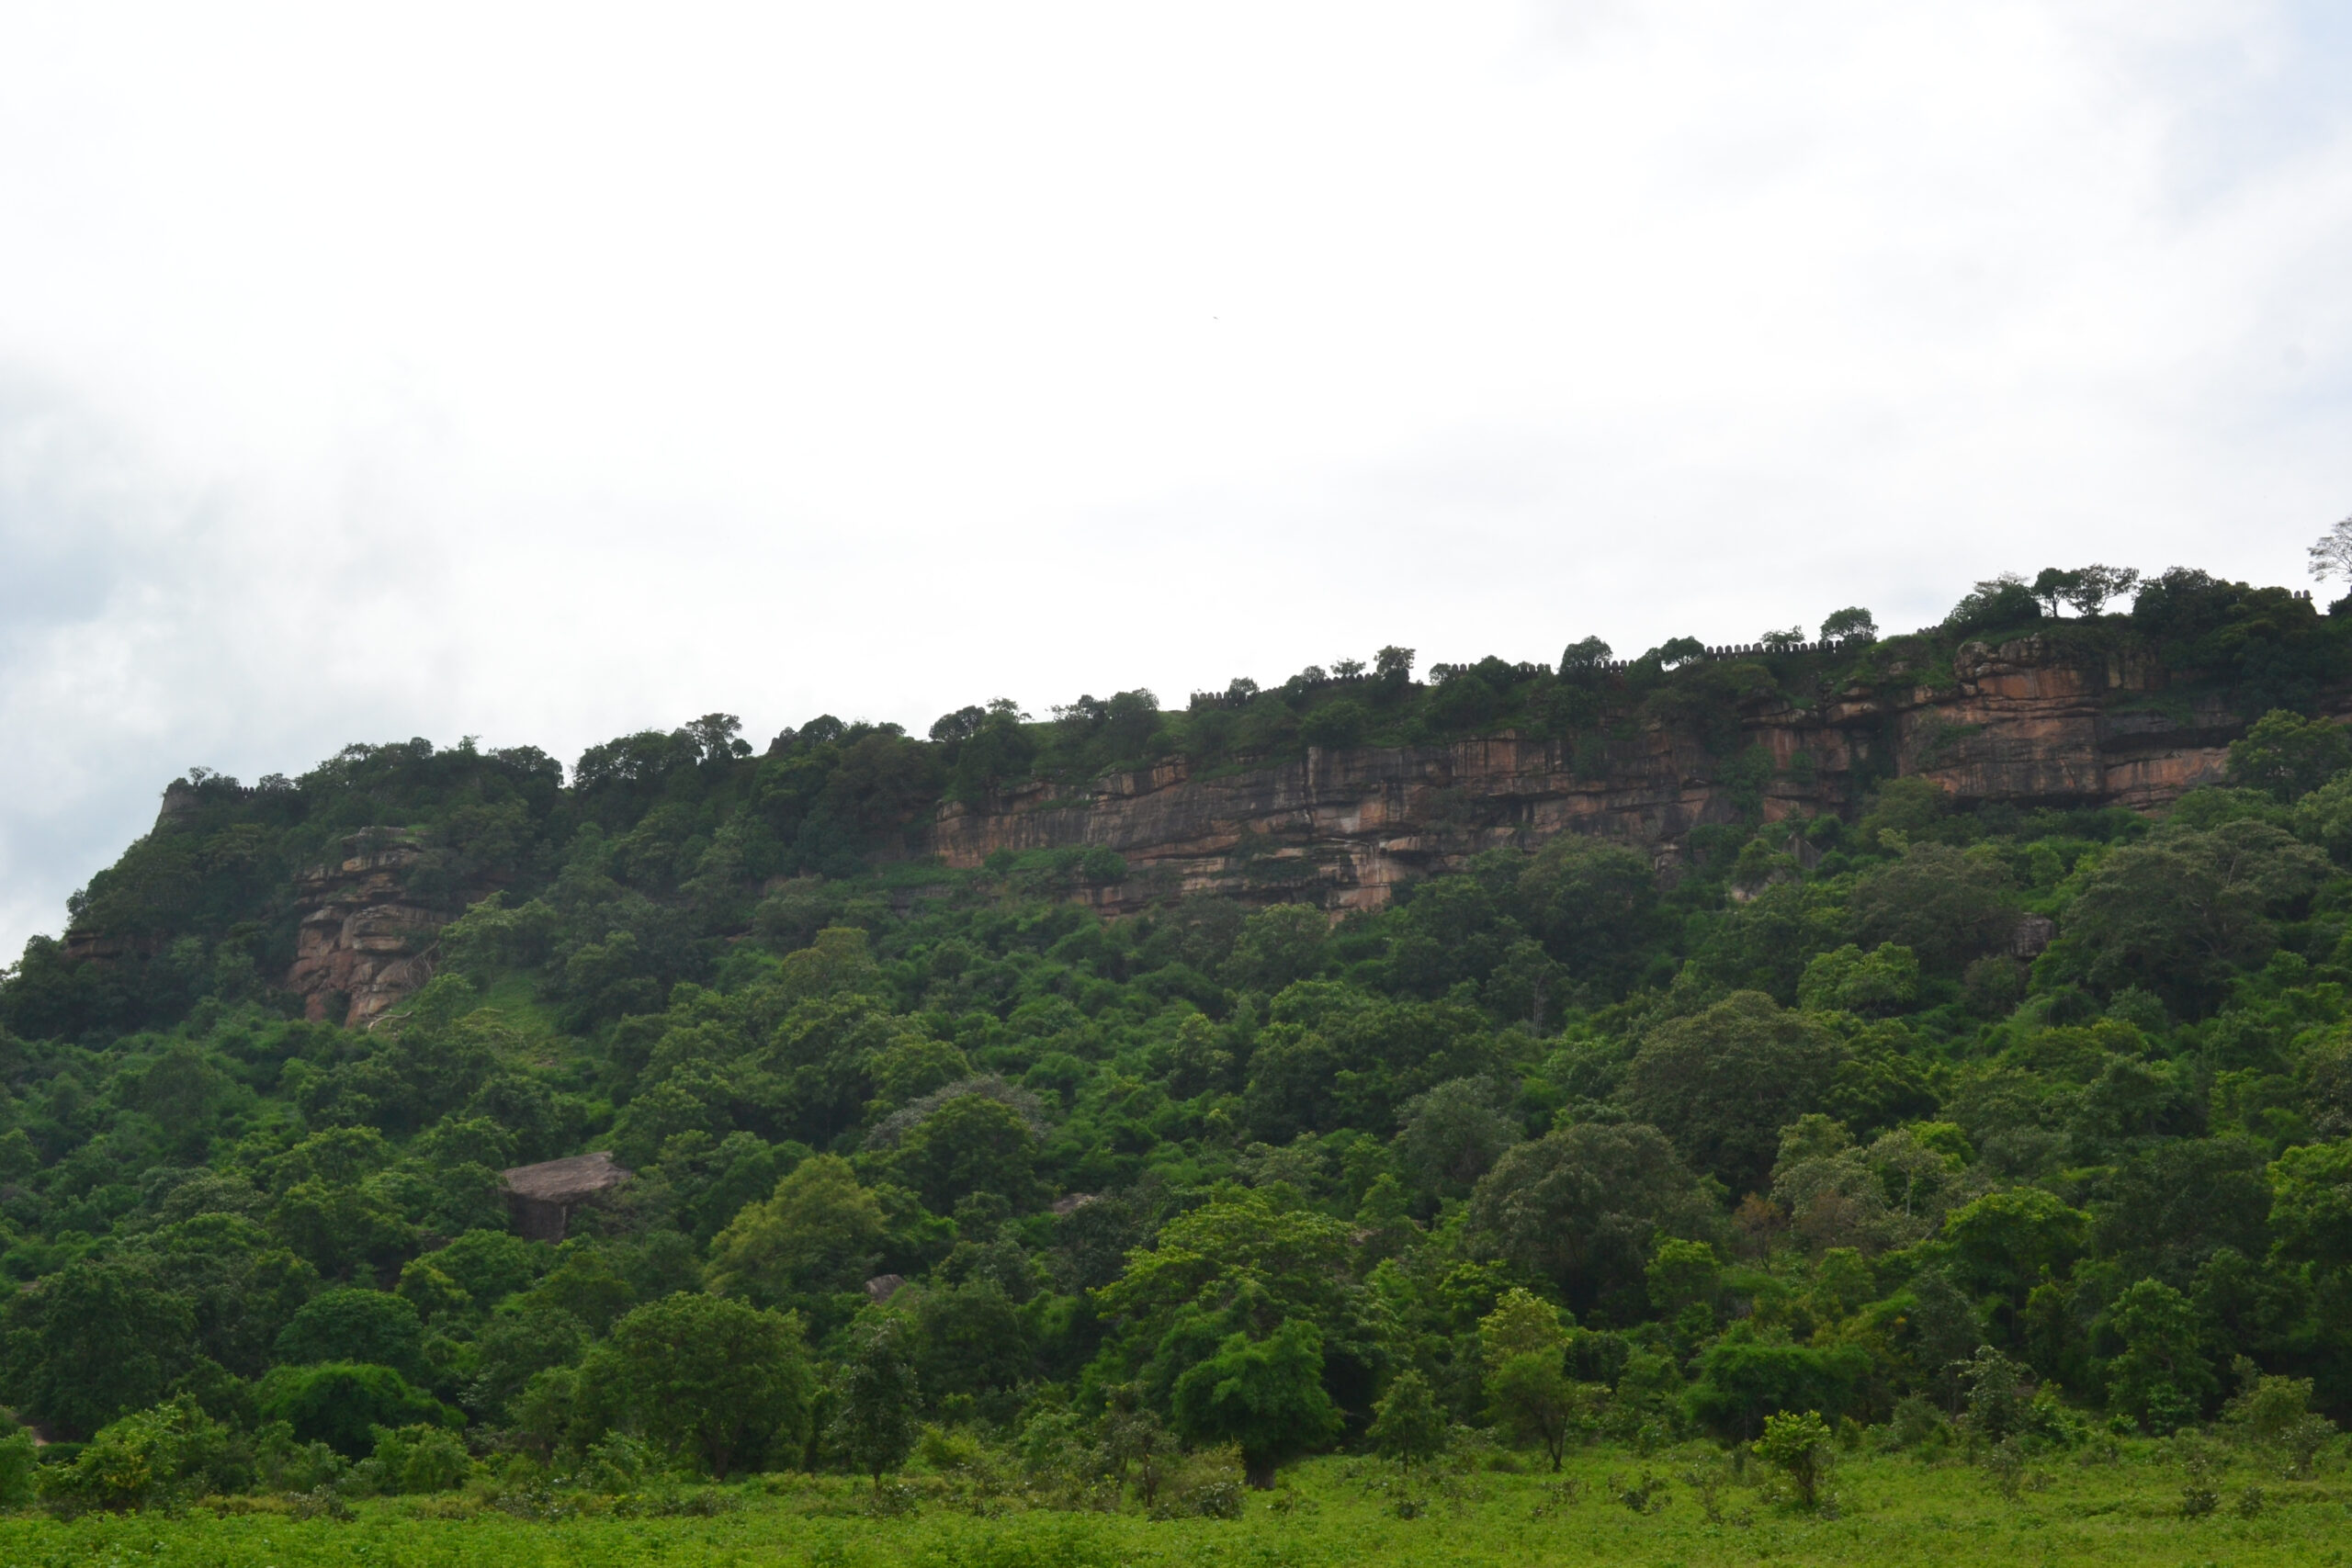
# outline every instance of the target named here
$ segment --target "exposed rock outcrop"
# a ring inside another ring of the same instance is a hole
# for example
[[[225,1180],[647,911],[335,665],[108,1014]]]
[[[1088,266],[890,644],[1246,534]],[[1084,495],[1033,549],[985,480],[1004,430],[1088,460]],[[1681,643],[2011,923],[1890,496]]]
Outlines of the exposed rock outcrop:
[[[424,852],[413,835],[394,829],[373,829],[346,840],[344,861],[311,867],[296,878],[302,916],[297,937],[297,956],[287,976],[286,987],[303,998],[306,1017],[322,1021],[337,1012],[345,1025],[369,1023],[424,984],[433,972],[432,939],[447,916],[411,899],[402,875]]]
[[[1437,747],[1311,750],[1304,760],[1198,777],[1180,760],[1098,780],[1077,800],[1035,784],[976,808],[956,802],[941,807],[929,843],[951,866],[976,867],[996,852],[1101,846],[1125,859],[1125,880],[1081,895],[1106,912],[1131,912],[1171,893],[1216,890],[1253,901],[1304,898],[1337,911],[1382,906],[1398,883],[1460,868],[1476,852],[1506,844],[1531,849],[1561,831],[1603,834],[1645,847],[1668,873],[1700,825],[1737,820],[1757,795],[1766,820],[1853,807],[1870,779],[1909,773],[1935,780],[1961,802],[2005,801],[2019,806],[2160,807],[2195,785],[2218,781],[2243,720],[2210,699],[2162,700],[2163,673],[2141,660],[2074,654],[2039,635],[1998,645],[1962,644],[1949,685],[1851,688],[1810,709],[1776,702],[1741,714],[1745,740],[1772,758],[1770,781],[1735,778],[1728,751],[1711,755],[1694,736],[1659,726],[1597,750],[1507,734]]]
[[[634,1172],[617,1164],[610,1153],[597,1152],[508,1169],[503,1173],[517,1232],[527,1239],[559,1243],[564,1237],[571,1213],[581,1206],[595,1202],[633,1179]]]

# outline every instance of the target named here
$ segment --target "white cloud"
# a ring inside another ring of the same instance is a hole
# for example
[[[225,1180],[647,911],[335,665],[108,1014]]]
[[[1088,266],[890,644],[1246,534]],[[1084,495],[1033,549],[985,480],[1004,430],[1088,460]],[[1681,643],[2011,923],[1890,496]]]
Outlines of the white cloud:
[[[0,22],[0,945],[54,921],[63,894],[141,828],[159,785],[187,763],[295,772],[348,739],[469,733],[556,750],[724,706],[763,733],[825,708],[908,721],[1002,691],[1031,705],[1146,682],[1168,695],[1403,639],[1432,658],[1545,657],[1587,630],[1634,649],[1683,631],[1730,640],[1861,601],[1892,624],[1931,619],[1978,575],[2085,558],[2291,580],[2308,537],[2351,506],[2352,120],[2338,92],[2352,45],[2324,9],[2229,4],[1875,6],[991,6],[410,9],[368,18],[311,7],[11,11]]]

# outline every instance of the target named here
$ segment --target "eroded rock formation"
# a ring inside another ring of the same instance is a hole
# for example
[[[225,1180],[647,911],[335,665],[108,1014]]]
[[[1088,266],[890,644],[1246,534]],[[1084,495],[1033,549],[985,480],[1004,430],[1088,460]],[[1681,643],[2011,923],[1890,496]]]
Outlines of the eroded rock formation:
[[[447,917],[410,898],[403,874],[424,855],[423,847],[403,831],[379,829],[346,840],[345,860],[307,869],[296,878],[302,916],[297,938],[297,956],[287,976],[286,987],[303,998],[306,1016],[316,1021],[336,1016],[346,1025],[366,1025],[424,984],[433,972],[433,937]]]
[[[1076,801],[1041,784],[976,808],[947,803],[931,829],[931,847],[952,866],[976,867],[996,852],[1100,846],[1118,852],[1128,865],[1125,880],[1081,894],[1105,911],[1130,912],[1175,892],[1219,891],[1254,901],[1306,898],[1335,910],[1379,907],[1400,882],[1460,868],[1476,852],[1502,844],[1532,849],[1560,831],[1604,834],[1648,848],[1665,873],[1684,854],[1693,828],[1737,819],[1758,798],[1765,819],[1850,809],[1870,780],[1902,773],[1932,778],[1962,803],[2004,801],[2020,806],[2160,807],[2198,784],[2218,781],[2243,720],[2209,699],[2172,699],[2158,670],[2127,658],[2075,656],[2039,637],[1958,649],[1951,684],[1849,689],[1807,709],[1776,700],[1741,714],[1745,744],[1711,754],[1696,737],[1659,726],[1601,749],[1503,735],[1432,748],[1329,750],[1258,770],[1195,777],[1181,760],[1098,780]],[[1770,780],[1739,777],[1730,760],[1751,744],[1774,762]]]
[[[508,1169],[503,1173],[517,1232],[527,1239],[560,1243],[564,1237],[571,1213],[583,1205],[594,1203],[633,1179],[634,1172],[619,1165],[609,1152],[597,1152]]]

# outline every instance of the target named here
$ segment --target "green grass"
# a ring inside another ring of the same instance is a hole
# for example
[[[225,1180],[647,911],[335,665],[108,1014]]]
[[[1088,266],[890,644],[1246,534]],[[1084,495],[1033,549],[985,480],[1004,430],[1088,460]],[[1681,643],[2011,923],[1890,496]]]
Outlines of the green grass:
[[[1834,1476],[1835,1507],[1807,1515],[1775,1498],[1757,1473],[1717,1489],[1713,1514],[1689,1476],[1724,1464],[1716,1451],[1692,1447],[1645,1461],[1619,1451],[1573,1457],[1562,1488],[1548,1474],[1474,1472],[1416,1487],[1428,1504],[1420,1517],[1396,1517],[1392,1472],[1368,1461],[1331,1459],[1297,1466],[1273,1494],[1253,1494],[1240,1520],[1148,1520],[1136,1515],[1019,1510],[987,1518],[935,1499],[907,1517],[867,1517],[864,1484],[838,1478],[771,1477],[700,1497],[724,1510],[711,1517],[638,1517],[594,1498],[569,1517],[526,1519],[462,1495],[361,1503],[347,1520],[196,1509],[60,1521],[34,1516],[0,1519],[0,1561],[14,1568],[360,1565],[364,1568],[635,1568],[653,1564],[808,1565],[811,1568],[1024,1568],[1065,1564],[1079,1568],[1284,1568],[1288,1565],[1600,1564],[1692,1568],[1712,1564],[2211,1564],[2329,1568],[2352,1550],[2352,1494],[2338,1461],[2312,1482],[2283,1482],[2240,1465],[2214,1481],[2222,1506],[2201,1520],[2181,1517],[2184,1474],[2153,1445],[2128,1445],[2119,1460],[2098,1463],[2062,1454],[2031,1467],[2017,1501],[1998,1497],[1980,1469],[1962,1463],[1854,1456]],[[1665,1504],[1638,1516],[1614,1496],[1645,1472],[1668,1481]],[[2235,1511],[2246,1486],[2260,1485],[2266,1506],[2252,1518]]]

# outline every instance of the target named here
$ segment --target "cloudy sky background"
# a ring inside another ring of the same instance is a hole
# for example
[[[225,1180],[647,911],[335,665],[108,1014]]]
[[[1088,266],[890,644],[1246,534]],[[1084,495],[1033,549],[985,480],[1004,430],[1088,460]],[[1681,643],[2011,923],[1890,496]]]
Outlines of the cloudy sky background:
[[[467,736],[556,752],[723,708],[757,740],[822,710],[906,723],[1001,694],[1032,707],[1144,684],[1164,698],[1404,642],[1432,659],[1538,659],[1590,632],[1632,653],[1675,635],[1741,641],[1859,602],[1898,628],[1932,621],[1978,577],[2094,560],[2303,583],[2303,548],[2352,499],[2352,13],[2334,0],[1912,4],[1196,4],[933,6],[244,7],[0,6],[0,953],[62,924],[63,897],[149,824],[161,786],[189,765],[296,774],[349,741]]]

